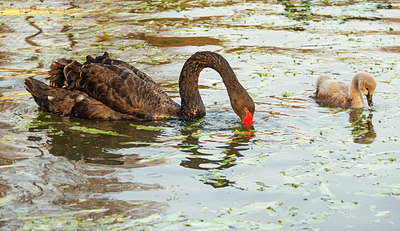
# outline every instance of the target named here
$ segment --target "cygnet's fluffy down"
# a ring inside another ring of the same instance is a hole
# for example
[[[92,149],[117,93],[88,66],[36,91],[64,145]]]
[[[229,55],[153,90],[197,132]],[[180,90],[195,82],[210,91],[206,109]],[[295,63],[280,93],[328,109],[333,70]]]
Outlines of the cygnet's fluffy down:
[[[320,76],[317,81],[316,95],[315,96],[317,102],[322,103],[326,103],[345,108],[351,108],[358,109],[363,108],[363,102],[362,95],[366,96],[368,104],[371,108],[373,105],[372,96],[376,87],[376,82],[374,78],[371,74],[364,72],[358,72],[353,78],[350,84],[340,81],[333,80],[327,76]]]

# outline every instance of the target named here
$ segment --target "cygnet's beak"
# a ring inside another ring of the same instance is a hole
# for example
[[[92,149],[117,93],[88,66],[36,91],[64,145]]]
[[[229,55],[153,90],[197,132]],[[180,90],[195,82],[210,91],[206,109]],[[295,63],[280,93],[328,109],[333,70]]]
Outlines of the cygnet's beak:
[[[368,91],[367,97],[367,101],[370,108],[371,107],[373,106],[372,93],[371,95]]]

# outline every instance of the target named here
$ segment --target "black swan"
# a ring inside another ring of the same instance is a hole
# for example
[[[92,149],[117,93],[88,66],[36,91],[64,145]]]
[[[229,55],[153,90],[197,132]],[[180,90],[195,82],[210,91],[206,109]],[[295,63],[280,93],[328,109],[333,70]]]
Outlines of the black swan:
[[[317,81],[317,85],[315,98],[318,102],[331,104],[345,108],[361,109],[363,106],[362,94],[366,96],[369,107],[373,106],[372,96],[375,90],[376,86],[376,82],[374,78],[371,74],[364,72],[358,72],[353,78],[350,84],[346,83],[342,81],[336,81],[327,76],[320,76]]]
[[[241,119],[245,125],[251,125],[253,121],[253,116],[255,109],[255,105],[252,99],[240,83],[227,61],[219,54],[207,51],[195,53],[187,60],[182,68],[179,80],[179,88],[181,99],[181,106],[175,102],[162,90],[160,86],[147,75],[125,62],[109,58],[107,53],[95,58],[87,56],[86,62],[82,64],[74,60],[61,59],[51,64],[49,74],[50,86],[30,77],[25,80],[26,89],[30,92],[38,105],[44,110],[63,115],[87,119],[106,120],[126,120],[143,121],[167,119],[181,119],[190,120],[202,118],[206,113],[205,108],[198,89],[198,80],[200,72],[205,68],[209,67],[217,71],[222,78],[227,90],[233,110]]]

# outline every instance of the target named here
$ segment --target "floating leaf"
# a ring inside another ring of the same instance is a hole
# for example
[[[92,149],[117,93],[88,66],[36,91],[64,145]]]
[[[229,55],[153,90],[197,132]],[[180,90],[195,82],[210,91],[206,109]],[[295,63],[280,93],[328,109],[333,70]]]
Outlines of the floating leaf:
[[[294,93],[284,92],[282,95],[282,97],[290,97],[294,95]]]
[[[150,131],[157,131],[163,130],[167,129],[163,127],[159,127],[147,125],[146,125],[130,124],[129,125],[136,128],[137,129],[145,130]]]
[[[114,136],[129,137],[129,136],[115,132],[111,131],[106,131],[94,128],[90,128],[83,126],[73,126],[68,128],[72,130],[81,131],[89,134],[100,135],[109,135]]]
[[[335,210],[351,210],[355,209],[358,203],[356,202],[351,202],[337,201],[333,201],[335,202],[331,202],[331,204],[329,206],[330,209]]]
[[[378,211],[380,212],[376,212],[375,215],[375,216],[379,217],[386,216],[390,215],[392,213],[389,211]]]

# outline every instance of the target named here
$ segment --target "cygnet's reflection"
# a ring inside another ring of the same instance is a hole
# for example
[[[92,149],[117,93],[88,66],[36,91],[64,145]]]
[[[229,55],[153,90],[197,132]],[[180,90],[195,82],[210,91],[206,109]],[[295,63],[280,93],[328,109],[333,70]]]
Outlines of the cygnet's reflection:
[[[349,122],[350,122],[353,129],[352,131],[353,139],[355,143],[365,144],[369,144],[373,143],[376,137],[376,133],[374,129],[374,127],[372,123],[372,119],[373,115],[371,111],[355,110],[351,110],[349,114]],[[366,114],[368,111],[368,115]]]

